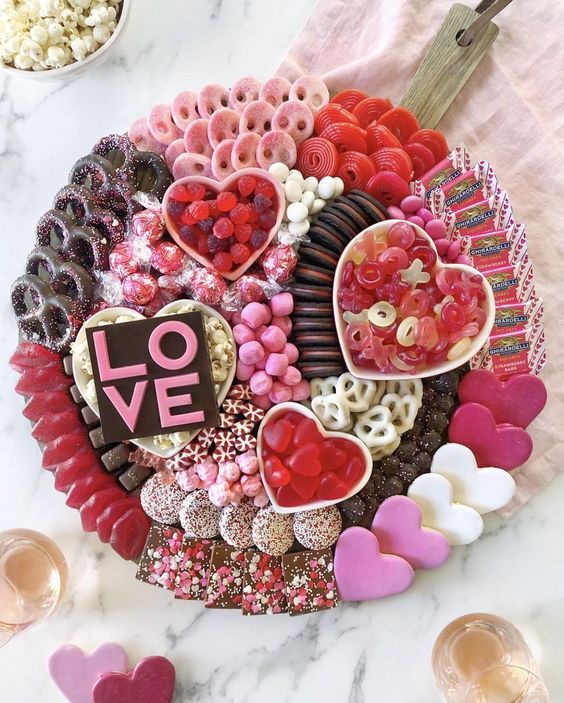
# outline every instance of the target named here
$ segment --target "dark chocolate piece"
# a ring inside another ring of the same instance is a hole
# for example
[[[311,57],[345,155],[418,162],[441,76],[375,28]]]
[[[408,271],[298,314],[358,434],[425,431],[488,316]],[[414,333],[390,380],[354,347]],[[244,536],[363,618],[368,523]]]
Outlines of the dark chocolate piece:
[[[242,610],[244,615],[278,614],[287,612],[287,603],[281,557],[271,555],[255,550],[250,550],[245,553],[245,565]]]
[[[118,479],[121,484],[127,491],[131,492],[138,488],[153,472],[151,468],[139,465],[134,463],[121,474]]]
[[[331,549],[311,550],[282,555],[282,561],[288,606],[288,611],[291,616],[299,615],[334,608],[338,603],[338,596],[333,567],[333,555]]]
[[[101,457],[101,461],[105,469],[109,472],[113,472],[121,467],[129,461],[129,447],[124,443],[120,443],[104,453]]]
[[[89,431],[89,437],[93,447],[97,449],[104,447],[107,444],[104,439],[102,428],[99,426]]]
[[[215,543],[212,549],[209,575],[204,604],[206,608],[235,609],[240,609],[242,605],[243,587],[243,577],[245,565],[245,552],[226,544],[219,544]]]
[[[73,385],[70,389],[70,393],[73,400],[76,404],[80,404],[84,402],[79,390],[77,386]]]
[[[99,424],[99,418],[89,406],[85,405],[81,410],[82,417],[85,424],[88,425]]]

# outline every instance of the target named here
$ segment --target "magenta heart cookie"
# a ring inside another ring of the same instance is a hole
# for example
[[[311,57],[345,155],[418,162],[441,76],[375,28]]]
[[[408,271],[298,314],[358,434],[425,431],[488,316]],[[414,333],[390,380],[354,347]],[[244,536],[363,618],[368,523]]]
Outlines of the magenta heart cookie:
[[[381,551],[387,554],[399,556],[409,563],[413,569],[430,569],[439,567],[446,562],[450,554],[450,546],[446,537],[436,530],[422,527],[422,517],[420,508],[416,502],[405,496],[398,495],[386,499],[379,507],[372,523],[371,530],[377,537]]]
[[[111,673],[104,676],[95,684],[93,691],[93,703],[171,703],[174,694],[175,682],[175,669],[171,662],[163,656],[153,656],[144,659],[138,663],[134,670],[128,674],[118,673]]]
[[[361,527],[350,527],[341,533],[336,545],[334,564],[335,576],[342,601],[362,601],[382,598],[400,593],[408,589],[413,582],[414,572],[409,563],[399,556],[382,554],[376,537],[371,531]]]
[[[526,462],[531,455],[533,447],[531,437],[523,428],[507,424],[497,425],[493,415],[489,409],[477,403],[465,403],[457,408],[451,420],[448,430],[450,442],[461,444],[471,449],[476,459],[478,467],[496,467],[508,470],[514,469]]]
[[[473,402],[482,405],[490,410],[497,424],[509,423],[525,429],[537,416],[545,406],[547,399],[546,387],[539,377],[528,374],[520,374],[512,376],[507,381],[501,381],[490,371],[483,369],[477,369],[468,373],[463,377],[458,390],[458,395],[461,403],[468,403]]]
[[[127,672],[129,668],[129,659],[126,651],[120,645],[112,643],[106,643],[101,645],[89,655],[76,646],[67,644],[58,648],[48,659],[48,670],[51,677],[61,692],[70,703],[93,703],[92,691],[94,686],[101,677],[109,672]]]

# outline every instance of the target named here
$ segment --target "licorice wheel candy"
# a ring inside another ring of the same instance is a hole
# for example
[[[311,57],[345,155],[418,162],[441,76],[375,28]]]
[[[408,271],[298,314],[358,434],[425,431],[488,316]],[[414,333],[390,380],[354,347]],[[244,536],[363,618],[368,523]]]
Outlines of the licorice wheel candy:
[[[408,183],[397,174],[391,171],[381,171],[370,178],[366,186],[365,191],[381,202],[387,207],[391,205],[399,206],[401,200],[411,194]]]
[[[421,144],[430,150],[433,154],[435,163],[437,163],[446,157],[449,151],[447,142],[443,134],[437,130],[429,129],[420,129],[412,134],[407,143],[417,143]]]
[[[362,100],[354,106],[353,113],[357,118],[361,127],[366,127],[370,124],[376,121],[386,112],[392,109],[393,105],[389,99],[385,98],[370,97]]]
[[[381,125],[386,126],[399,140],[403,144],[407,142],[413,133],[419,130],[419,124],[414,114],[405,108],[400,107],[396,107],[383,114],[378,121]]]
[[[402,147],[401,143],[399,140],[388,128],[380,124],[374,123],[367,126],[366,128],[368,153],[373,153],[384,147]]]
[[[339,152],[354,151],[367,154],[367,140],[365,130],[358,126],[347,123],[335,123],[327,126],[320,136],[334,144]]]
[[[344,192],[347,193],[354,188],[364,189],[368,181],[375,173],[375,166],[367,155],[353,151],[349,151],[340,155],[337,175],[344,181]]]
[[[435,165],[435,160],[432,151],[422,144],[415,142],[411,143],[408,143],[403,146],[404,152],[410,157],[413,168],[413,178],[418,179]]]
[[[332,97],[329,102],[339,104],[348,111],[352,111],[357,104],[363,100],[369,97],[367,94],[362,91],[355,89],[344,89]]]
[[[335,176],[337,172],[339,161],[339,155],[336,146],[328,140],[318,137],[313,137],[300,144],[297,154],[296,168],[306,177],[312,176],[320,179],[326,176]]]
[[[410,182],[412,178],[413,168],[409,155],[405,152],[403,148],[395,147],[384,147],[369,155],[370,160],[374,165],[376,173],[382,171],[392,171],[398,174],[405,182]]]
[[[329,125],[343,123],[348,123],[353,125],[360,126],[357,118],[350,112],[338,104],[332,103],[327,104],[315,115],[314,126],[314,134],[319,136]]]

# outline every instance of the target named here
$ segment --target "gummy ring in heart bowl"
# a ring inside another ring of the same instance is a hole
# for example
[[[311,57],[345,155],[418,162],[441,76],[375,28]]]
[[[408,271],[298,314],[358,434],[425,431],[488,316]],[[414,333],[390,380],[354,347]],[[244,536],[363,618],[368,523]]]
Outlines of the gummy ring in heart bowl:
[[[422,128],[410,111],[351,87],[335,94],[316,76],[302,76],[292,83],[278,75],[263,83],[245,76],[228,89],[216,84],[181,93],[133,122],[127,135],[105,135],[76,163],[35,230],[35,245],[11,293],[21,338],[10,362],[19,375],[15,391],[25,398],[24,413],[43,452],[42,463],[70,507],[79,510],[83,527],[137,566],[136,578],[169,591],[177,599],[203,601],[204,607],[238,609],[245,615],[310,613],[335,607],[340,601],[377,599],[399,593],[413,585],[415,570],[441,567],[454,547],[473,543],[485,529],[483,515],[506,506],[517,488],[511,472],[528,460],[534,448],[528,428],[546,403],[546,390],[538,375],[546,361],[542,302],[536,292],[525,232],[487,159],[472,160],[463,146],[450,149],[440,131]]]

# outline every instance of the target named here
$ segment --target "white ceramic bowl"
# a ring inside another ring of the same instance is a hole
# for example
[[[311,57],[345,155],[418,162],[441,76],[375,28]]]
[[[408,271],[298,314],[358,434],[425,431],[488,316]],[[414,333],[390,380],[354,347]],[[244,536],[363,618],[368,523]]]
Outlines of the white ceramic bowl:
[[[373,467],[373,461],[368,447],[358,438],[351,434],[326,430],[313,412],[303,405],[293,402],[283,402],[271,408],[265,415],[259,428],[257,443],[257,453],[262,481],[275,513],[287,514],[322,508],[339,503],[355,495],[366,485],[372,473]],[[321,434],[326,438],[335,438],[348,440],[355,444],[360,450],[365,459],[366,468],[363,476],[356,486],[343,498],[329,500],[311,501],[297,507],[290,507],[280,506],[277,502],[275,490],[270,487],[265,478],[262,457],[262,449],[263,445],[262,436],[263,428],[269,420],[280,412],[294,411],[314,420]]]
[[[97,326],[102,321],[114,321],[121,316],[130,317],[132,321],[146,319],[143,315],[127,307],[113,307],[97,312],[85,322],[78,332],[76,341],[80,343],[85,340],[86,328]],[[216,311],[203,304],[193,300],[177,300],[163,307],[154,317],[159,317],[174,314],[185,305],[191,305],[194,309],[216,317],[222,324],[233,345],[234,353],[236,348],[231,329],[226,320]],[[183,449],[201,430],[197,430],[190,433],[188,440],[179,446],[168,449],[162,449],[155,444],[152,437],[137,438],[129,440],[136,445],[157,455],[164,458],[170,458]],[[73,375],[77,386],[84,399],[95,414],[99,416],[98,402],[89,402],[85,396],[85,387],[92,377],[85,372],[81,367],[77,357],[73,355],[72,362]],[[236,356],[226,380],[221,386],[220,391],[217,397],[218,407],[223,403],[233,382],[236,368]]]
[[[92,68],[102,65],[109,57],[111,50],[115,48],[123,35],[129,19],[132,0],[123,0],[116,28],[106,43],[102,45],[94,52],[81,61],[75,61],[60,68],[45,69],[41,71],[26,70],[8,66],[0,65],[0,71],[7,75],[23,79],[28,79],[48,82],[75,78],[87,72]]]
[[[495,315],[495,299],[490,285],[483,275],[472,267],[461,264],[444,264],[438,259],[432,271],[433,275],[440,268],[445,267],[480,275],[482,279],[482,286],[486,296],[484,305],[487,315],[486,322],[478,334],[473,338],[472,342],[464,354],[453,360],[449,360],[415,373],[397,371],[390,373],[384,373],[367,368],[359,367],[353,362],[351,353],[344,341],[346,324],[338,304],[338,292],[344,266],[350,258],[350,252],[356,241],[369,231],[377,232],[388,231],[393,224],[403,220],[386,220],[371,226],[364,230],[351,240],[343,252],[336,267],[333,289],[333,306],[336,327],[340,342],[341,349],[348,371],[358,378],[374,380],[399,380],[415,378],[424,378],[447,372],[459,367],[468,361],[485,345],[493,327]],[[436,253],[435,244],[429,235],[421,228],[415,224],[410,223],[420,237],[424,238]]]

